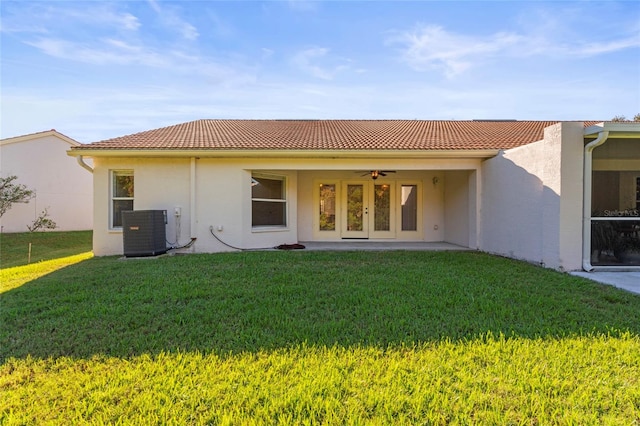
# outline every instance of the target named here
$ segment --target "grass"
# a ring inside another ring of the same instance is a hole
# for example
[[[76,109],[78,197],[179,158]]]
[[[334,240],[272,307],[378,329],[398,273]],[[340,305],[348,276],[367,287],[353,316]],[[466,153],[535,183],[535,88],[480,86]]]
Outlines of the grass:
[[[29,282],[65,267],[84,261],[93,257],[92,251],[79,254],[51,260],[42,261],[38,263],[10,268],[0,269],[0,293],[19,287]]]
[[[35,263],[48,260],[52,260],[88,252],[92,250],[92,231],[76,231],[74,232],[45,232],[23,233],[6,233],[0,234],[0,269],[26,265],[29,263],[29,245],[31,242],[31,263]]]
[[[0,295],[0,424],[46,423],[243,424],[339,423],[356,424],[640,424],[640,296],[517,261],[471,252],[252,252],[168,257],[144,260],[90,259],[54,271],[21,285],[16,281]]]

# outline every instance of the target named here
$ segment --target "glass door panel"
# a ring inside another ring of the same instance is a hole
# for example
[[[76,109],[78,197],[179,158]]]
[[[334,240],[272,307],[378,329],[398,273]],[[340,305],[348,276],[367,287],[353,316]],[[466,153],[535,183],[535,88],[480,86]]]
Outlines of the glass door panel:
[[[364,185],[347,185],[347,231],[363,231],[364,227]]]
[[[342,238],[395,238],[395,231],[396,227],[395,220],[395,184],[359,181],[343,182],[342,191],[342,225],[341,234]]]
[[[391,221],[391,186],[388,184],[376,184],[374,187],[374,231],[390,231]]]
[[[336,231],[336,184],[319,184],[319,231]]]
[[[363,183],[348,182],[343,184],[343,208],[344,214],[342,234],[342,238],[368,238],[368,197],[369,183]]]
[[[369,238],[395,238],[396,220],[396,207],[397,201],[395,198],[395,183],[387,183],[375,182],[370,186],[371,196],[371,204],[370,209],[373,213],[370,218],[370,230]]]

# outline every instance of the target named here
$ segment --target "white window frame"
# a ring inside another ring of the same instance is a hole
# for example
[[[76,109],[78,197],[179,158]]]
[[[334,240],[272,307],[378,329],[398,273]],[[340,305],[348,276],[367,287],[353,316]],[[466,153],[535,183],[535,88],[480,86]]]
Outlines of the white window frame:
[[[287,176],[261,173],[254,173],[251,174],[252,181],[254,177],[272,180],[276,180],[281,181],[283,186],[281,199],[261,198],[253,198],[253,194],[251,194],[251,225],[252,231],[261,232],[259,231],[279,230],[277,231],[288,229],[289,219],[288,190],[288,180]],[[280,225],[253,225],[253,202],[269,202],[284,203],[284,219],[285,223]]]
[[[135,176],[133,170],[128,169],[126,170],[111,170],[109,179],[110,183],[109,196],[109,229],[116,230],[122,230],[122,226],[115,226],[114,223],[115,214],[114,209],[114,201],[125,200],[131,200],[135,204]],[[115,189],[115,180],[117,176],[130,176],[134,177],[134,197],[116,197],[114,189]]]

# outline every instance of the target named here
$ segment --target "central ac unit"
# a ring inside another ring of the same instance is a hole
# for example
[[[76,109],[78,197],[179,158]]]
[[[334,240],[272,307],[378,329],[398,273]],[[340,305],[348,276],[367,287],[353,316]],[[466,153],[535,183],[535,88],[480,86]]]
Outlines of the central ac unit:
[[[123,239],[124,257],[154,256],[166,253],[167,249],[166,238],[166,210],[135,210],[133,211],[122,211]]]

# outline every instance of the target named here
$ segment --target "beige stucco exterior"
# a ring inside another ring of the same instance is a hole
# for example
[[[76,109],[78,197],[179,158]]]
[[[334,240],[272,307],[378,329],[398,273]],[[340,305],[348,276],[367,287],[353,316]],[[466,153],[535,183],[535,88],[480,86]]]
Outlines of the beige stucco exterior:
[[[545,128],[543,139],[505,151],[403,151],[304,152],[296,151],[204,151],[196,154],[187,150],[82,152],[94,157],[94,251],[97,256],[123,254],[123,230],[110,228],[111,176],[114,171],[133,172],[135,179],[134,210],[160,209],[168,212],[167,238],[170,245],[182,245],[195,238],[195,243],[182,251],[209,252],[262,248],[307,241],[341,241],[353,237],[352,231],[345,232],[347,187],[360,184],[373,194],[375,185],[388,185],[391,189],[390,231],[357,234],[358,238],[382,242],[408,241],[445,242],[523,260],[561,270],[581,270],[588,250],[587,220],[582,218],[589,189],[585,189],[586,145],[593,137],[581,122],[562,122]],[[252,227],[252,174],[285,179],[287,225],[282,227]],[[594,163],[594,170],[616,169],[624,179],[628,170],[633,179],[638,173],[638,158],[621,159],[614,141],[609,147],[612,159],[600,156]],[[320,228],[320,187],[334,187],[337,210],[335,227],[329,230]],[[417,226],[408,230],[401,225],[401,191],[403,187],[417,188]],[[621,203],[629,204],[634,190],[629,182],[619,186]],[[389,174],[374,181],[365,172],[372,170],[393,170]],[[633,153],[637,146],[626,144],[624,153]],[[637,138],[638,129],[629,127]]]
[[[4,177],[14,175],[18,177],[15,183],[22,184],[35,191],[35,197],[25,204],[15,203],[0,219],[3,233],[20,232],[28,232],[27,225],[31,225],[43,210],[47,209],[49,217],[57,223],[57,231],[90,230],[93,226],[93,203],[92,176],[90,172],[78,166],[76,160],[66,154],[67,149],[79,143],[54,130],[34,134],[0,140],[0,174]]]
[[[482,234],[480,248],[486,251],[533,262],[557,269],[573,270],[580,269],[582,256],[583,155],[584,141],[582,123],[560,123],[545,129],[543,140],[504,152],[485,162],[482,170],[483,206],[481,217]]]
[[[418,184],[419,196],[419,226],[415,232],[404,232],[400,229],[398,216],[394,215],[393,234],[382,238],[369,237],[370,240],[393,241],[448,241],[476,249],[476,178],[482,163],[481,159],[416,159],[398,158],[385,160],[360,158],[354,159],[246,158],[152,158],[98,157],[94,160],[94,253],[99,256],[123,254],[122,229],[110,229],[110,178],[113,171],[133,171],[135,182],[134,210],[166,210],[168,214],[167,239],[170,244],[183,245],[193,238],[198,240],[186,251],[195,252],[212,252],[233,250],[211,235],[212,230],[219,239],[230,246],[241,248],[263,248],[303,241],[341,241],[340,224],[336,232],[322,233],[317,231],[315,190],[319,182],[334,183],[339,187],[346,182],[372,182],[369,177],[361,177],[359,171],[380,168],[391,169],[397,172],[375,181],[392,185],[397,189],[403,184]],[[251,228],[251,179],[252,173],[286,178],[287,198],[287,227]],[[180,216],[175,215],[176,208],[180,208]],[[453,184],[446,186],[449,179]],[[474,189],[469,189],[469,181]]]

